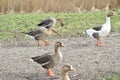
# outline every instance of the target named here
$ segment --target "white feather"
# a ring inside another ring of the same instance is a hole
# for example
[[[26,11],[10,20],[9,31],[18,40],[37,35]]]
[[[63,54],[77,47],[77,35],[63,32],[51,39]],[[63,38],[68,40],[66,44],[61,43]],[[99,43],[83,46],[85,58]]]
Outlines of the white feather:
[[[34,36],[32,36],[25,34],[28,36],[32,39],[34,39]]]
[[[41,65],[43,66],[49,63],[50,63],[50,61],[42,64]]]
[[[106,21],[105,24],[102,25],[102,29],[98,31],[97,31],[93,29],[89,29],[82,33],[86,33],[91,37],[93,37],[93,33],[98,33],[99,35],[99,36],[103,37],[108,35],[111,29],[110,18],[111,17],[106,17]]]
[[[107,17],[106,19],[106,23],[104,24],[103,25],[102,29],[99,33],[100,36],[103,37],[108,35],[111,29],[110,18],[111,17]]]
[[[86,34],[86,31],[83,31],[83,34]]]
[[[34,62],[33,59],[30,59],[30,61]]]
[[[87,32],[88,36],[93,37],[93,33],[98,32],[96,30],[92,29],[88,29],[87,31],[86,29],[86,34]]]

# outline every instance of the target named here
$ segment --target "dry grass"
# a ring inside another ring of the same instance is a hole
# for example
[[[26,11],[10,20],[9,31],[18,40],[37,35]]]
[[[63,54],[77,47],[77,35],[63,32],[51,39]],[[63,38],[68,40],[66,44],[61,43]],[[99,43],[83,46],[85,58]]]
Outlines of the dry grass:
[[[103,10],[107,10],[108,8],[107,4],[108,5],[109,3],[109,9],[116,9],[120,8],[120,0],[0,0],[0,12],[2,13],[6,13],[21,12],[21,13],[24,12],[35,12],[39,13],[43,11],[44,12],[75,12],[86,11],[90,11],[93,6],[98,9]]]

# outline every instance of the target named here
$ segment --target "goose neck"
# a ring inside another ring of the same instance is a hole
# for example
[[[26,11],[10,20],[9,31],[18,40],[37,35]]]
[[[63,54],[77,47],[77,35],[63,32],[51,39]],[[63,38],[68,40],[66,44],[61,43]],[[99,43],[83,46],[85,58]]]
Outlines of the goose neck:
[[[106,23],[110,23],[110,17],[106,17]]]
[[[55,48],[55,53],[58,53],[59,50],[57,45],[56,47],[55,45],[54,50]]]
[[[62,80],[70,80],[68,73],[68,72],[63,71],[61,72]]]

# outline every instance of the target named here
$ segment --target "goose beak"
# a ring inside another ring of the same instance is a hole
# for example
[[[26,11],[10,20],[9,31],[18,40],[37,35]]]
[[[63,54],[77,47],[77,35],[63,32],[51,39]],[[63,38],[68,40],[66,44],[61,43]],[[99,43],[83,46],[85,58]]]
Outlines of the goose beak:
[[[72,71],[76,71],[76,69],[71,66],[70,70]]]
[[[64,23],[61,23],[62,28],[64,25]]]
[[[64,47],[64,44],[62,42],[61,46]]]

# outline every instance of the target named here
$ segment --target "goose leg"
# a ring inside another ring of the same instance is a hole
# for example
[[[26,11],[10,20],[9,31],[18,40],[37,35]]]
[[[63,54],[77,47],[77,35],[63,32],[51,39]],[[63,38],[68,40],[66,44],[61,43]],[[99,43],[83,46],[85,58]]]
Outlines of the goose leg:
[[[103,42],[99,39],[97,39],[97,46],[103,46]]]
[[[37,44],[38,42],[38,46],[42,46],[42,45],[39,41],[38,39]]]
[[[97,41],[96,45],[98,46],[99,42],[98,38]]]
[[[47,69],[48,75],[49,76],[54,77],[55,76],[53,72],[49,69]]]
[[[100,40],[99,41],[99,45],[102,46],[103,46],[103,42]]]
[[[50,42],[47,41],[43,39],[42,40],[46,45],[50,45]]]

